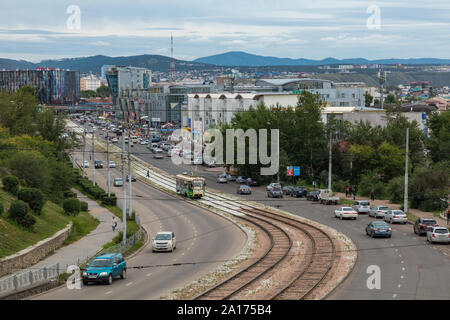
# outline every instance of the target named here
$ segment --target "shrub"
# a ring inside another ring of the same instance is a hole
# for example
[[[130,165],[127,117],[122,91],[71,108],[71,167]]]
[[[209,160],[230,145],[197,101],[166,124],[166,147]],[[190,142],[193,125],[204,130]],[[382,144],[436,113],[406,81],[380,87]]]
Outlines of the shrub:
[[[44,195],[40,189],[34,188],[24,188],[19,191],[18,195],[18,199],[21,200],[25,201],[33,211],[35,214],[40,215],[42,210],[45,203]]]
[[[83,212],[87,212],[88,210],[88,203],[83,201],[81,201],[81,211]]]
[[[73,198],[77,198],[77,194],[74,192],[70,190],[67,190],[63,192],[63,195],[64,199]]]
[[[81,209],[81,201],[75,198],[68,198],[70,199],[65,199],[63,202],[63,208],[65,211],[67,215],[72,215],[70,214],[77,215],[80,213]]]
[[[338,192],[345,193],[346,188],[347,186],[351,186],[350,182],[347,180],[340,180],[332,182],[332,187],[333,191]]]
[[[3,177],[2,182],[5,190],[10,193],[14,195],[17,195],[19,188],[19,180],[16,176],[12,175],[7,175]]]
[[[117,198],[115,194],[113,192],[109,198],[106,193],[102,198],[102,204],[105,205],[115,206],[117,203]]]
[[[9,210],[10,216],[13,220],[15,220],[20,223],[19,221],[23,220],[28,213],[29,209],[28,205],[23,201],[21,200],[15,200],[11,205]]]
[[[393,203],[398,203],[398,204],[402,203],[402,202],[404,198],[404,178],[402,177],[396,177],[389,181],[387,188],[387,191],[389,195],[389,200]]]
[[[386,186],[379,178],[375,173],[371,172],[361,176],[361,179],[359,185],[358,193],[366,197],[370,197],[371,190],[374,190],[376,200],[377,199],[384,199],[386,196]]]
[[[32,229],[35,223],[36,223],[36,219],[30,214],[28,214],[23,218],[21,218],[21,219],[17,221],[21,226],[28,229]]]
[[[4,211],[4,206],[2,202],[0,202],[0,218],[3,213]]]

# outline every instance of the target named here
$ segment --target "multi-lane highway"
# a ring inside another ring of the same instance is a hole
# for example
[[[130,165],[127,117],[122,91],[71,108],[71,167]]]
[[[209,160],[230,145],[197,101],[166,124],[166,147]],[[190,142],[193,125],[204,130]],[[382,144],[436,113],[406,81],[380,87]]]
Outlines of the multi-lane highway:
[[[222,262],[233,257],[240,252],[245,245],[247,240],[245,233],[234,224],[224,218],[186,202],[180,198],[171,196],[155,189],[137,180],[133,185],[133,210],[139,214],[142,224],[152,237],[158,231],[174,231],[177,238],[177,249],[172,253],[151,253],[151,242],[135,257],[127,261],[128,269],[127,278],[123,280],[115,280],[111,286],[100,284],[96,285],[82,286],[82,290],[70,290],[65,287],[58,289],[37,297],[37,299],[62,299],[66,300],[79,299],[156,299],[170,294],[173,290],[181,288],[220,266]],[[106,176],[107,169],[98,169],[95,173],[96,182],[106,190]],[[111,169],[111,178],[120,177],[122,173],[118,169]],[[106,156],[98,154],[95,158],[101,160],[106,164]],[[113,192],[120,198],[121,194],[121,188],[114,188]],[[78,153],[74,155],[81,164],[82,155]],[[91,176],[93,171],[87,168],[86,172]],[[139,266],[148,266],[143,269],[132,269]],[[163,264],[165,267],[151,267]],[[193,262],[199,264],[182,264]]]
[[[268,199],[264,187],[253,188],[253,194],[249,196],[239,196],[243,198],[261,202],[332,227],[350,237],[358,248],[358,260],[355,269],[345,282],[328,298],[333,299],[450,299],[450,280],[448,276],[450,269],[450,252],[447,245],[428,245],[424,237],[414,235],[412,225],[394,225],[392,239],[373,239],[366,236],[364,227],[373,219],[361,214],[357,221],[342,221],[334,218],[333,211],[337,206],[325,206],[300,199],[288,197],[281,199]],[[168,157],[161,159],[154,159],[152,154],[145,146],[136,144],[132,150],[134,155],[151,164],[172,174],[176,174],[193,170],[193,166],[187,165],[176,166]],[[209,187],[225,192],[236,194],[237,183],[219,184],[215,183],[219,172],[197,165],[198,175],[205,177]],[[368,289],[367,282],[369,277],[368,270],[372,266],[379,266],[381,273],[381,289]]]

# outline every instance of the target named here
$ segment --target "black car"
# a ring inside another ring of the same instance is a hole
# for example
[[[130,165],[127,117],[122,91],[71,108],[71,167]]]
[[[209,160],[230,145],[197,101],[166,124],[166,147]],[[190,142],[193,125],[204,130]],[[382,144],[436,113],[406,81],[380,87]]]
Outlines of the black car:
[[[414,224],[414,233],[418,234],[419,235],[425,235],[430,227],[437,226],[438,226],[437,221],[433,219],[427,218],[419,218]]]
[[[267,193],[268,197],[273,198],[283,198],[283,194],[282,189],[278,188],[271,188]]]
[[[94,163],[96,169],[99,169],[104,167],[102,161],[98,160],[95,160]]]
[[[131,182],[136,182],[137,181],[136,176],[132,174],[131,177]],[[127,175],[126,181],[128,182],[129,180],[129,176]]]
[[[318,191],[312,191],[308,193],[306,197],[307,197],[307,200],[312,201],[319,201],[319,196],[320,192]]]
[[[249,178],[247,180],[247,185],[252,186],[259,186],[259,182],[256,180]]]
[[[295,197],[297,198],[302,197],[306,197],[308,193],[306,188],[302,186],[293,188],[290,194],[292,196],[290,197]]]

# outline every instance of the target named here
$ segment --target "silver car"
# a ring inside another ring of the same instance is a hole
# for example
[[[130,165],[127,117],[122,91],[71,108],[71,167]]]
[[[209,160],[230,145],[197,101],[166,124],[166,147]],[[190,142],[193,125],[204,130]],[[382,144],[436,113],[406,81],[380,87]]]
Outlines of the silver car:
[[[388,207],[384,206],[373,206],[369,211],[369,216],[377,218],[384,218],[385,214],[390,210]]]
[[[352,206],[354,210],[358,212],[359,214],[364,213],[369,213],[370,209],[370,203],[367,201],[363,201],[359,200],[361,201],[356,201],[353,206]]]
[[[428,231],[427,232],[427,241],[431,243],[432,243],[436,242],[449,244],[450,242],[450,235],[449,230],[445,227],[433,226],[435,227],[430,227]]]
[[[392,223],[401,223],[405,224],[408,222],[408,218],[406,214],[403,211],[399,210],[390,210],[386,212],[384,216],[384,221]]]

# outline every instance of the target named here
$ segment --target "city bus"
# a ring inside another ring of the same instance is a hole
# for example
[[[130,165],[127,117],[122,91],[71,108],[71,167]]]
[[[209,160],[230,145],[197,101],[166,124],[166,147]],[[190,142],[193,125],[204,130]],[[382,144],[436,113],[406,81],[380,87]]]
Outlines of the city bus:
[[[176,192],[181,195],[193,199],[198,199],[202,198],[205,194],[205,189],[206,183],[204,178],[200,177],[196,177],[185,174],[181,174],[176,176]]]

